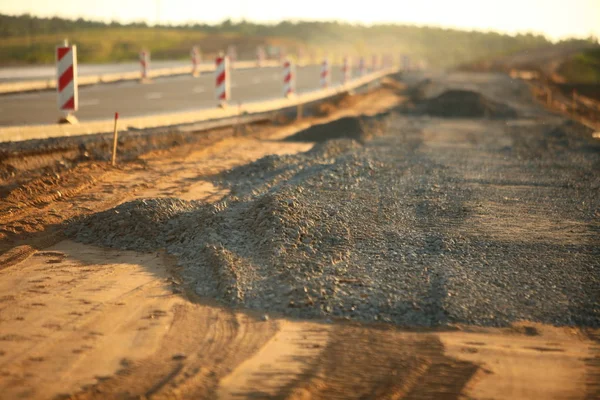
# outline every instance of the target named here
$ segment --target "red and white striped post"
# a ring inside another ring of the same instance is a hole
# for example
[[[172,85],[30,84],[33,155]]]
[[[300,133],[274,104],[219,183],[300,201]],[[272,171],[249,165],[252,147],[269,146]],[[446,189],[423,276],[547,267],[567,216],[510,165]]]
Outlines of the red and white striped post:
[[[266,57],[266,55],[265,50],[263,46],[259,46],[258,48],[257,46],[257,65],[258,67],[262,67],[264,65],[264,61]]]
[[[283,64],[284,76],[283,82],[284,84],[284,97],[292,97],[295,93],[295,72],[293,63],[288,59],[286,59]]]
[[[351,77],[351,69],[350,60],[348,56],[344,56],[343,58],[342,67],[342,85],[346,85],[349,81]]]
[[[360,56],[358,68],[359,72],[359,76],[364,76],[366,72],[366,65],[365,58]]]
[[[372,57],[372,65],[371,67],[372,71],[376,71],[378,67],[378,56],[374,54]]]
[[[228,46],[227,55],[228,57],[230,62],[233,63],[237,61],[237,51],[235,46],[234,45],[230,45]]]
[[[299,47],[297,51],[297,64],[300,65],[305,65],[306,52],[304,48],[305,47]]]
[[[286,48],[282,46],[280,46],[279,49],[279,59],[280,63],[283,63],[285,61],[286,57]]]
[[[405,71],[409,71],[410,69],[410,57],[409,59],[408,55],[402,55],[402,69]]]
[[[200,49],[196,46],[194,46],[191,51],[192,71],[192,75],[195,77],[199,76],[199,66],[201,62],[201,54]]]
[[[219,101],[219,105],[222,107],[226,106],[227,102],[230,98],[230,88],[229,65],[229,61],[228,56],[225,56],[221,53],[216,60],[216,70],[215,74],[216,78],[216,96]]]
[[[76,118],[71,114],[78,110],[78,95],[77,72],[77,62],[76,45],[71,45],[65,40],[62,46],[56,46],[56,53],[57,77],[57,101],[59,110],[64,112],[64,116],[59,120],[59,123],[73,123],[77,122]]]
[[[140,52],[140,58],[141,76],[141,80],[144,81],[148,79],[148,73],[150,66],[150,52],[145,50]]]
[[[328,88],[330,84],[330,68],[329,59],[325,58],[322,63],[321,71],[320,76],[320,82],[321,88]]]

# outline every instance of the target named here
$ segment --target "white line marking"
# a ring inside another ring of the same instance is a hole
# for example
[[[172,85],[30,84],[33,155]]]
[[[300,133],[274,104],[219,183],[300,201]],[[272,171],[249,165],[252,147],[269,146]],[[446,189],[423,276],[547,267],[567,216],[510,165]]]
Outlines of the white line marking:
[[[196,86],[193,90],[194,93],[201,93],[205,92],[205,88],[202,86]]]
[[[151,92],[146,95],[146,99],[150,100],[161,99],[163,96],[163,94],[159,92]]]
[[[90,99],[88,100],[80,100],[79,102],[79,106],[92,106],[97,105],[101,102],[100,101],[99,99]]]

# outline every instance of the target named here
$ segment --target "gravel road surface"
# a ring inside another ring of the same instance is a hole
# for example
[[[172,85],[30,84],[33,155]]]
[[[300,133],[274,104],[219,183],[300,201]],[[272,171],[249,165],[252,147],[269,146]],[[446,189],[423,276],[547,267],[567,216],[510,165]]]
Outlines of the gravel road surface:
[[[502,75],[479,75],[476,80],[466,74],[437,75],[421,92],[427,97],[415,106],[407,106],[369,118],[356,118],[325,127],[313,127],[286,140],[315,140],[315,129],[321,131],[319,143],[307,153],[290,156],[270,156],[214,177],[214,183],[230,189],[232,193],[217,204],[207,205],[175,199],[137,200],[99,214],[70,227],[77,240],[108,246],[146,251],[164,246],[185,267],[184,278],[201,295],[214,297],[227,303],[294,316],[386,321],[408,326],[434,326],[460,323],[501,327],[520,320],[560,325],[600,326],[600,242],[598,218],[600,214],[600,144],[592,138],[588,129],[550,114],[533,103],[522,85]],[[425,115],[449,103],[479,109],[468,118],[438,118]],[[342,130],[348,138],[339,140]]]

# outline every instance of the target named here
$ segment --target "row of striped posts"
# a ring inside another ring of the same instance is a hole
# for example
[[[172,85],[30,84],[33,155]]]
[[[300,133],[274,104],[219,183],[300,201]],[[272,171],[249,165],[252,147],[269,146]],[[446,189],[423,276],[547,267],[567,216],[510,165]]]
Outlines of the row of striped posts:
[[[58,109],[64,113],[59,122],[64,123],[73,123],[77,121],[73,113],[78,110],[77,59],[77,49],[75,45],[69,45],[66,40],[62,45],[56,47]],[[216,58],[216,67],[215,71],[216,83],[216,96],[220,106],[225,106],[230,99],[230,63],[237,57],[235,51],[230,47],[227,55],[221,54]],[[296,93],[296,66],[288,57],[282,60],[283,72],[283,95],[288,98]],[[320,75],[320,88],[328,88],[331,84],[331,65],[328,58],[324,58],[321,64]],[[378,69],[391,67],[393,63],[393,57],[388,54],[381,57],[373,55],[369,70],[374,71]],[[141,81],[149,80],[150,54],[147,50],[140,53]],[[343,58],[341,69],[342,75],[341,85],[346,85],[352,77],[352,66],[350,57],[347,56]],[[198,46],[191,49],[192,73],[195,77],[199,75],[199,66],[201,62],[201,54]],[[367,65],[364,57],[359,57],[358,62],[358,76],[364,76],[367,71]],[[257,66],[262,66],[266,57],[264,47],[258,47],[257,52]],[[404,70],[410,70],[410,59],[405,55],[401,55],[400,62]]]
[[[215,74],[216,78],[216,96],[220,106],[224,107],[230,99],[230,67],[231,61],[229,57],[222,54],[217,57],[216,62]],[[296,92],[296,65],[289,59],[285,59],[282,64],[283,68],[283,96],[288,97],[293,96]],[[321,62],[320,77],[320,87],[325,89],[331,86],[331,66],[327,57]],[[352,69],[351,62],[349,57],[344,57],[341,68],[342,76],[341,84],[345,85],[350,82],[352,75]],[[377,59],[374,58],[371,67],[371,71],[375,71],[379,68],[388,68],[393,66],[393,58],[389,56],[383,56],[381,64],[377,64]],[[358,63],[358,72],[361,77],[366,74],[366,66],[364,57],[360,57]]]
[[[150,64],[150,53],[144,50],[140,52],[141,81],[147,81],[149,76]],[[199,76],[199,68],[202,58],[199,48],[196,46],[191,49],[192,73],[193,76]],[[262,67],[266,58],[266,53],[263,47],[257,47],[257,66]],[[381,57],[381,67],[385,68],[393,65],[393,57],[388,54]],[[344,81],[347,79],[346,75],[350,68],[350,59],[346,55],[343,59]],[[231,63],[236,62],[237,58],[235,47],[229,47],[227,55]],[[380,61],[378,55],[373,55],[371,67],[373,69],[378,67]],[[408,57],[403,56],[401,61],[405,70],[409,69]],[[359,58],[359,68],[362,72],[366,67],[364,58]],[[299,49],[298,59],[304,59],[304,52]],[[285,57],[280,60],[283,63],[287,62],[288,58]]]

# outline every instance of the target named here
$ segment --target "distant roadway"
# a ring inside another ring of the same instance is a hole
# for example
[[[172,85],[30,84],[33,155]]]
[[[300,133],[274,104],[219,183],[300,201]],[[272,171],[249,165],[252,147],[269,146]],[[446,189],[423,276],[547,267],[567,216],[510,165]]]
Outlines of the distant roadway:
[[[23,66],[13,67],[0,67],[0,83],[20,81],[39,80],[47,80],[56,78],[56,66],[52,64],[48,65]],[[128,62],[124,63],[102,64],[78,64],[78,76],[84,76],[132,72],[141,70],[139,62]],[[151,69],[156,69],[186,67],[191,67],[191,61],[151,61],[150,65]],[[203,64],[215,64],[213,62]]]
[[[79,91],[79,110],[75,115],[81,121],[109,119],[118,111],[122,117],[130,117],[216,107],[214,73],[206,73],[196,78],[190,75],[160,78],[155,79],[153,83],[142,84],[137,81],[130,81],[81,87]],[[57,107],[56,93],[52,91],[0,95],[0,126],[50,124],[55,123],[60,115]],[[232,104],[281,97],[283,92],[283,68],[256,68],[245,70],[235,70],[231,72],[232,79],[231,88]],[[319,66],[307,66],[297,68],[297,91],[301,93],[319,89]],[[340,67],[333,67],[332,76],[332,85],[339,85],[341,77]]]

